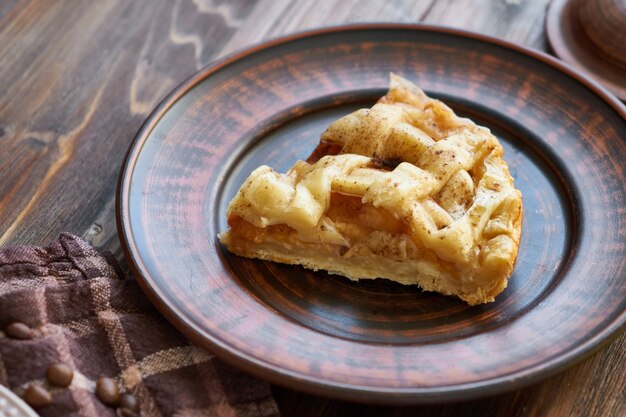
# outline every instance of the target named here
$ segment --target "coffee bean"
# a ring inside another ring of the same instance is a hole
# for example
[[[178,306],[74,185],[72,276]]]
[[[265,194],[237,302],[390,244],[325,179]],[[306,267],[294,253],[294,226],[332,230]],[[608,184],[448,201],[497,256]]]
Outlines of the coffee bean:
[[[120,395],[119,405],[124,408],[126,408],[132,411],[137,412],[139,411],[139,403],[135,396],[129,393],[125,393]]]
[[[50,393],[45,389],[37,385],[29,385],[26,389],[23,395],[24,401],[34,408],[38,408],[46,406],[52,404],[52,397]]]
[[[46,378],[50,384],[63,388],[67,387],[71,384],[73,377],[73,370],[67,365],[62,363],[58,363],[49,366],[46,371]]]
[[[125,407],[121,407],[116,409],[116,416],[119,417],[139,417],[140,415],[136,412],[132,410]]]
[[[109,378],[105,377],[100,377],[96,382],[96,393],[99,399],[104,403],[110,405],[116,405],[119,400],[119,389],[115,381]]]
[[[5,330],[6,335],[10,337],[15,339],[26,340],[34,338],[34,333],[32,329],[24,323],[18,322],[14,322],[7,326]]]

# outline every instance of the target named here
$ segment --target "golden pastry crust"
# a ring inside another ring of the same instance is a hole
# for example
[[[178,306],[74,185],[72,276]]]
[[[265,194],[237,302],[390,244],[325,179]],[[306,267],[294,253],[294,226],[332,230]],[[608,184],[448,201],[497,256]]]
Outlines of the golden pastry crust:
[[[499,142],[488,130],[458,116],[442,102],[430,98],[411,82],[392,74],[389,92],[370,109],[361,109],[336,121],[322,135],[319,145],[306,162],[300,160],[285,174],[277,173],[267,166],[261,166],[250,175],[228,207],[229,230],[219,236],[221,240],[234,254],[326,270],[355,280],[367,278],[385,278],[405,284],[416,284],[424,289],[458,297],[471,305],[489,302],[506,287],[518,253],[522,218],[522,200],[520,191],[515,189]]]

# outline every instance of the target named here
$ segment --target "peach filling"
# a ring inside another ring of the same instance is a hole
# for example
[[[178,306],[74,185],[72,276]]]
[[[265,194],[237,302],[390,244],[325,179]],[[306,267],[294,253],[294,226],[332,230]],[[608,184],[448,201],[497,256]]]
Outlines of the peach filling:
[[[370,204],[361,203],[361,197],[332,191],[330,203],[326,216],[334,222],[339,232],[352,244],[367,238],[373,231],[381,231],[396,234],[406,233],[407,228],[403,222],[396,218],[394,214],[383,208],[377,208]],[[267,233],[275,239],[285,241],[295,237],[296,231],[292,228],[284,224],[269,226],[265,228],[258,228],[235,214],[228,217],[228,223],[232,231],[236,233],[238,238],[257,243],[262,242]]]

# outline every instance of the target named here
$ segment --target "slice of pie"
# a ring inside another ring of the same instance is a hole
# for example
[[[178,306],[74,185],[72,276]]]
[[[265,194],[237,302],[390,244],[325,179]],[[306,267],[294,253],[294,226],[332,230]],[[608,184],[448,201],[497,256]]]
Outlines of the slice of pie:
[[[322,134],[320,142],[307,161],[297,161],[286,174],[277,173],[267,166],[260,166],[248,177],[227,209],[229,230],[218,236],[230,251],[238,255],[290,264],[299,264],[314,270],[323,270],[355,280],[385,278],[404,284],[415,284],[426,290],[456,296],[472,305],[493,301],[506,286],[518,253],[522,219],[522,199],[504,162],[502,146],[489,130],[457,115],[442,102],[432,99],[410,82],[392,74],[389,92],[370,109],[361,109],[336,121]]]

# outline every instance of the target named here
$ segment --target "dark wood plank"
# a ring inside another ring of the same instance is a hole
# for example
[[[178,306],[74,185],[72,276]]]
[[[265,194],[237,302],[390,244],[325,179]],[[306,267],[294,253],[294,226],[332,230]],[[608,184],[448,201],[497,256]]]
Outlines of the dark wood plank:
[[[66,1],[43,5],[39,2],[20,2],[9,9],[0,25],[0,119],[2,149],[0,156],[0,207],[3,214],[0,220],[0,244],[37,244],[51,239],[63,230],[86,236],[98,246],[119,253],[113,210],[117,176],[126,151],[141,123],[162,97],[182,80],[207,63],[235,31],[242,18],[249,14],[251,4],[245,0],[218,4],[184,1],[137,2],[113,1],[95,3],[88,1]]]
[[[387,1],[365,0],[325,1],[309,0],[290,1],[279,0],[255,9],[250,16],[250,20],[259,23],[245,26],[245,30],[238,31],[219,54],[224,55],[244,46],[294,31],[341,24],[373,21],[377,22],[422,23],[442,25],[459,28],[497,37],[539,49],[545,50],[547,45],[544,33],[544,18],[548,0],[422,0],[418,1],[402,0]]]
[[[121,254],[114,221],[114,197],[117,177],[126,149],[145,116],[171,88],[215,57],[261,40],[299,29],[366,20],[417,22],[451,25],[497,36],[544,50],[546,46],[543,21],[547,0],[494,0],[418,1],[330,0],[323,3],[309,0],[212,1],[208,0],[154,1],[27,1],[7,0],[0,2],[0,206],[0,244],[43,244],[65,230],[84,236],[100,248]],[[285,416],[390,415],[469,415],[545,415],[620,416],[625,406],[626,335],[621,337],[607,348],[585,362],[560,375],[521,391],[465,404],[406,409],[370,407],[316,398],[277,388],[277,398]]]

